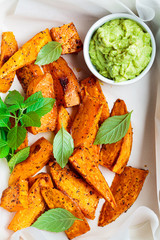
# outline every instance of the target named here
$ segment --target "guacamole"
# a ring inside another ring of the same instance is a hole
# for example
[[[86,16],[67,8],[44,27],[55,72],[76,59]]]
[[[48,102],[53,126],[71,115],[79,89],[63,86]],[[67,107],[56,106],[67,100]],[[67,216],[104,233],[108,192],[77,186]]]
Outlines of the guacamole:
[[[142,27],[132,20],[128,19],[115,19],[107,22],[96,31],[92,37],[90,42],[89,49],[90,58],[92,63],[101,75],[108,78],[113,80],[116,82],[120,82],[132,79],[139,75],[146,67],[150,61],[152,50],[151,43],[151,39],[149,33],[145,32]]]

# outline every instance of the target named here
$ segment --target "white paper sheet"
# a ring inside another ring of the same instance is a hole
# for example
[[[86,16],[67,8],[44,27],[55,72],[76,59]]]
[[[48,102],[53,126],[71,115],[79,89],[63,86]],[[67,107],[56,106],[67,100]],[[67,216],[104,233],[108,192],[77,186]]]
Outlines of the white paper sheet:
[[[131,156],[128,165],[135,167],[149,169],[149,175],[137,200],[133,206],[113,223],[103,228],[97,227],[98,215],[104,200],[101,200],[97,210],[96,219],[93,221],[89,220],[91,231],[77,238],[77,240],[86,239],[84,240],[110,239],[123,240],[134,239],[138,240],[143,230],[145,233],[147,224],[149,224],[146,240],[156,239],[155,233],[159,223],[157,215],[159,214],[157,200],[157,194],[156,179],[156,164],[154,146],[155,141],[154,128],[154,117],[155,111],[158,71],[155,63],[149,73],[140,81],[132,85],[119,87],[103,84],[102,88],[109,104],[110,109],[112,108],[114,101],[118,98],[124,99],[127,105],[129,111],[134,110],[132,116],[132,124],[134,133],[133,140],[133,146]],[[101,0],[75,0],[20,0],[16,9],[15,14],[6,18],[3,27],[2,31],[7,30],[13,31],[20,46],[31,37],[40,31],[47,27],[59,26],[65,23],[74,22],[83,41],[89,27],[99,18],[111,12],[127,11],[117,1]],[[76,56],[65,56],[65,58],[74,71],[79,80],[89,76],[89,72],[84,62],[83,56],[82,52]],[[12,232],[6,228],[13,215],[0,208],[0,240],[7,240]],[[31,234],[34,240],[40,239],[38,234],[43,234],[47,240],[54,239],[66,239],[65,235],[56,235],[42,231],[34,230],[34,232],[29,228],[26,234]],[[0,180],[2,183],[0,186],[0,193],[6,188],[9,172],[5,161],[0,161]],[[110,186],[114,175],[110,171],[100,167]],[[158,1],[141,0],[140,3],[150,7],[158,9]],[[124,2],[136,14],[136,4],[139,4],[139,1],[129,1],[125,0]],[[51,134],[40,134],[37,136],[29,136],[30,140],[30,144],[43,135],[50,140]],[[16,79],[10,90],[17,89],[23,92],[20,85]],[[152,10],[149,11],[150,16],[142,14],[144,8],[140,7],[139,12],[143,18],[151,18],[153,14]],[[157,29],[157,20],[150,25],[156,34]],[[31,240],[31,237],[25,236],[26,230],[23,230],[22,233],[24,240],[28,239]],[[18,233],[12,236],[11,240],[19,240]],[[129,228],[134,225],[138,227]],[[77,71],[80,67],[81,71]],[[158,19],[156,14],[156,20]]]

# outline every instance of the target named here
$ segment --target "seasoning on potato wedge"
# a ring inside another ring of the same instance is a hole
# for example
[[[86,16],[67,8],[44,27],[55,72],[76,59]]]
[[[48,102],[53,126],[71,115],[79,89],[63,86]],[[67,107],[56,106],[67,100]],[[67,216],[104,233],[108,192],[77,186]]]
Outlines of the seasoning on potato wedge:
[[[72,239],[85,233],[89,231],[90,229],[89,225],[83,214],[78,206],[72,199],[65,195],[61,192],[59,190],[47,187],[48,188],[43,187],[41,191],[43,197],[46,203],[50,209],[57,208],[62,208],[67,210],[71,213],[76,217],[80,219],[82,219],[82,221],[76,220],[73,224],[69,229],[65,231],[66,234],[69,239]]]
[[[119,175],[120,174],[116,174],[111,186],[111,190],[116,201],[117,205],[115,209],[111,208],[111,207],[107,201],[104,204],[101,211],[99,219],[98,226],[104,226],[112,222],[118,218],[122,213],[126,211],[130,208],[137,198],[143,186],[145,179],[148,174],[148,170],[139,169],[131,167],[126,167],[123,172]]]
[[[68,65],[66,61],[61,57],[58,60],[52,63],[43,66],[44,72],[48,72],[52,74],[55,94],[56,95],[57,105],[62,105],[65,107],[70,107],[75,106],[80,104],[80,89],[77,78],[72,70]]]
[[[103,107],[101,116],[100,121],[100,123],[103,123],[110,115],[108,104],[104,95],[101,88],[99,81],[96,77],[92,75],[92,76],[89,77],[81,81],[80,80],[81,92],[81,98],[83,99],[86,94],[88,94],[92,97],[95,98],[102,103],[103,103]]]
[[[14,32],[4,32],[2,33],[1,48],[0,65],[1,68],[5,63],[18,49],[18,47],[17,42],[13,33]],[[0,92],[5,93],[9,90],[13,82],[15,75],[15,71],[12,71],[4,77],[1,77],[0,80]]]
[[[1,199],[1,203],[0,206],[9,211],[10,212],[15,212],[20,210],[24,208],[28,208],[28,181],[23,179],[19,178],[16,182],[9,186],[8,188],[3,191]]]
[[[130,124],[129,128],[125,136],[119,141],[115,143],[109,144],[103,144],[102,147],[100,154],[100,158],[99,162],[101,165],[106,167],[116,173],[121,174],[127,164],[128,161],[131,153],[132,145],[132,137],[133,135],[131,123]],[[127,113],[128,112],[127,109],[125,102],[123,100],[117,99],[113,107],[111,114],[111,116],[119,115],[123,115]]]
[[[95,217],[95,213],[99,200],[99,194],[87,183],[78,175],[71,170],[66,168],[62,169],[59,165],[59,164],[54,161],[50,163],[50,172],[55,185],[58,189],[71,198],[78,204],[85,217],[89,218],[90,219],[94,219]]]
[[[76,149],[72,155],[69,159],[69,161],[74,168],[95,190],[109,202],[113,208],[116,206],[116,203],[111,191],[105,179],[94,160],[96,157],[97,152],[95,150],[95,152],[91,154],[87,147],[80,147]]]
[[[46,208],[45,203],[41,194],[41,187],[49,187],[48,181],[47,183],[45,180],[45,178],[39,178],[32,186],[29,191],[28,198],[28,207],[27,209],[23,209],[17,212],[10,223],[8,227],[9,230],[17,231],[24,228],[31,226],[37,219],[45,210]]]
[[[7,62],[5,62],[3,66],[0,69],[0,78],[4,78],[5,77],[12,72],[17,70],[18,69],[23,67],[23,66],[32,62],[35,60],[41,48],[46,44],[51,41],[52,41],[50,34],[49,29],[44,29],[46,30],[42,31],[34,36],[34,37],[27,42],[16,52],[9,58]]]
[[[49,161],[50,157],[52,154],[53,148],[51,143],[43,137],[39,139],[31,146],[30,150],[30,154],[28,158],[24,161],[16,165],[11,174],[9,180],[9,185],[16,182],[19,177],[23,178],[21,179],[26,179],[32,176],[42,169],[47,163]]]
[[[58,132],[61,128],[63,123],[63,125],[64,129],[69,132],[71,127],[72,120],[70,114],[67,112],[66,107],[65,109],[62,105],[58,107],[58,114],[57,119],[56,132]]]
[[[51,36],[53,40],[58,42],[62,44],[62,54],[75,53],[76,53],[82,50],[83,45],[76,28],[74,24],[73,25],[73,21],[72,23],[66,24],[60,27],[53,27],[50,31]]]
[[[40,173],[34,176],[35,177],[30,177],[28,180],[28,184],[30,189],[34,183],[39,179],[45,179],[45,180],[51,188],[52,186],[53,188],[53,183],[50,175],[47,173],[41,172],[43,173]]]
[[[52,77],[50,73],[46,73],[46,74],[40,76],[33,79],[32,80],[28,86],[27,90],[26,95],[27,98],[33,94],[40,91],[42,92],[43,97],[55,98],[55,95],[53,85],[53,81]],[[35,135],[41,132],[45,132],[54,131],[56,127],[57,115],[57,107],[55,102],[52,110],[43,116],[42,115],[41,122],[41,126],[39,127],[28,127],[28,131]]]
[[[101,116],[103,105],[94,99],[87,95],[86,95],[83,100],[83,101],[80,105],[77,113],[73,122],[72,127],[72,137],[74,141],[74,144],[75,148],[81,146],[87,146],[92,145],[95,139],[97,131],[98,131],[98,124]]]

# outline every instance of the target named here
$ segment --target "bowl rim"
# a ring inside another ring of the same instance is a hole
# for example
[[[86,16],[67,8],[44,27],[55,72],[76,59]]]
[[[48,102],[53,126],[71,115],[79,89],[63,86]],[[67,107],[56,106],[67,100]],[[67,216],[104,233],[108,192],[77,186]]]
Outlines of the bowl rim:
[[[108,83],[112,85],[120,85],[118,86],[126,85],[137,82],[137,81],[141,79],[147,74],[151,67],[154,61],[156,53],[156,46],[155,39],[149,27],[138,17],[130,14],[122,13],[113,13],[115,14],[110,14],[101,18],[92,25],[88,31],[85,38],[84,43],[83,51],[84,59],[90,71],[99,79],[106,83]],[[110,79],[107,78],[101,75],[96,69],[92,63],[90,59],[89,52],[89,44],[92,36],[97,29],[105,23],[114,19],[118,19],[120,18],[125,18],[133,20],[139,24],[144,30],[150,34],[151,40],[152,52],[151,56],[150,61],[144,70],[136,77],[134,79],[128,80],[121,82],[115,82],[114,80]]]

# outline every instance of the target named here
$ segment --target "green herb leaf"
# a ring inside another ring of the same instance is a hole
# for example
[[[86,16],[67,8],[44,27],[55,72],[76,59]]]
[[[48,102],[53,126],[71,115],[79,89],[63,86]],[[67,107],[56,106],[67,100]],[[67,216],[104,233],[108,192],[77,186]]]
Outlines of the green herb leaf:
[[[53,143],[53,153],[56,160],[59,165],[63,168],[64,168],[68,161],[68,159],[71,155],[73,153],[74,147],[74,143],[72,137],[63,127],[58,131],[58,132],[55,137]]]
[[[13,128],[9,130],[7,137],[7,141],[10,148],[17,149],[23,142],[26,136],[27,131],[26,130],[24,127],[20,126],[17,126],[13,127]]]
[[[66,210],[62,208],[57,208],[49,210],[42,214],[32,226],[33,227],[35,227],[39,229],[48,231],[53,232],[61,232],[66,230],[70,228],[73,224],[75,220],[79,220],[82,221],[82,220],[74,216],[73,214]]]
[[[104,121],[100,128],[99,129],[95,140],[94,145],[103,144],[108,144],[115,143],[122,139],[126,134],[128,130],[130,122],[132,112],[130,112],[124,115],[110,117]]]
[[[62,52],[62,47],[60,43],[55,41],[50,41],[52,42],[49,42],[43,47],[42,48],[38,54],[37,58],[35,62],[35,64],[39,65],[43,65],[51,63],[54,61],[56,61],[60,56]]]
[[[15,113],[18,109],[19,111],[19,105],[17,104],[13,105],[12,105],[8,107],[8,112],[13,113]]]
[[[24,107],[27,108],[32,105],[36,103],[38,99],[43,98],[42,92],[40,91],[38,92],[37,92],[33,94],[29,97],[27,99],[24,103]]]
[[[5,104],[10,105],[19,105],[19,107],[20,107],[24,100],[24,98],[18,91],[14,90],[13,91],[9,91],[9,93],[6,98],[5,100]]]
[[[1,139],[0,140],[0,158],[2,158],[7,156],[9,152],[9,148],[8,144],[5,140]]]
[[[39,127],[41,126],[41,122],[40,119],[41,119],[39,115],[35,112],[29,112],[25,114],[24,114],[22,118],[21,117],[21,121],[24,125],[24,127],[28,127],[32,126],[35,127]]]
[[[27,109],[27,113],[30,112],[34,111],[35,112],[41,117],[43,116],[52,110],[53,106],[55,102],[55,99],[51,98],[41,98],[37,100],[36,103],[31,106],[30,105]]]
[[[9,161],[8,165],[10,169],[11,173],[12,172],[16,164],[17,164],[27,159],[29,155],[30,151],[30,147],[27,147],[19,151],[15,154],[14,155]]]
[[[6,142],[7,138],[7,133],[5,129],[6,128],[0,128],[0,139],[5,140]]]
[[[1,98],[0,96],[0,109],[7,109],[7,106],[6,105]]]
[[[9,117],[8,117],[4,119],[1,119],[0,121],[0,127],[8,127]]]

